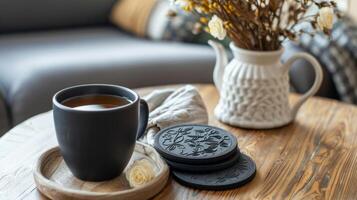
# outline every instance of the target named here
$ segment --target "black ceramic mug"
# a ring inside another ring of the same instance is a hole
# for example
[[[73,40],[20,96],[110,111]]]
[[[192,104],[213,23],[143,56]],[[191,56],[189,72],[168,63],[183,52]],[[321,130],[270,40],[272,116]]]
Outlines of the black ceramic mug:
[[[127,88],[115,85],[95,84],[84,85],[76,86],[64,89],[55,94],[53,98],[53,111],[56,134],[62,156],[73,175],[80,179],[88,181],[99,181],[108,180],[120,175],[128,163],[132,155],[137,138],[141,137],[147,126],[149,110],[146,102],[139,97],[135,92]],[[85,95],[109,95],[123,97],[129,100],[129,103],[122,106],[98,110],[80,110],[62,105],[65,100]]]

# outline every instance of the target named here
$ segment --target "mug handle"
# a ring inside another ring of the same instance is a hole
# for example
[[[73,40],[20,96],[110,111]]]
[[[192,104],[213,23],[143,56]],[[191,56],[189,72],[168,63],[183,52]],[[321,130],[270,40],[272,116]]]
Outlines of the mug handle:
[[[322,83],[323,77],[323,73],[320,65],[316,58],[307,53],[301,52],[296,54],[290,58],[288,60],[284,65],[286,68],[286,70],[289,70],[292,65],[296,60],[300,59],[304,59],[311,63],[312,67],[314,68],[315,76],[315,80],[311,88],[304,94],[299,99],[292,108],[292,120],[294,120],[300,107],[305,103],[307,99],[316,94]]]
[[[149,109],[148,105],[146,101],[142,99],[140,99],[139,120],[140,118],[139,125],[139,129],[137,134],[137,138],[138,140],[141,136],[142,137],[146,130],[148,122],[149,114]]]

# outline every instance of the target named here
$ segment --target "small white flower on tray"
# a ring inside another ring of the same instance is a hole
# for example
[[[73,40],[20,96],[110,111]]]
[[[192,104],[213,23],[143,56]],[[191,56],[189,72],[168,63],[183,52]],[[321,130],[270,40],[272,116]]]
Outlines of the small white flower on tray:
[[[153,166],[153,165],[149,160],[145,159],[141,159],[133,162],[133,163],[130,167],[126,172],[126,178],[128,181],[131,187],[137,187],[145,184],[152,180],[155,176],[155,172]]]

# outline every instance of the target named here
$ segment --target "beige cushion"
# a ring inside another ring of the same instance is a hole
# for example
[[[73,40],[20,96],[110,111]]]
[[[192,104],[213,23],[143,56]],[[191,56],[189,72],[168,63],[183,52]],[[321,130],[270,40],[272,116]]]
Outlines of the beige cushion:
[[[115,24],[123,29],[136,35],[142,37],[146,36],[146,32],[151,12],[155,6],[157,0],[119,0],[113,7],[111,14],[111,21]]]

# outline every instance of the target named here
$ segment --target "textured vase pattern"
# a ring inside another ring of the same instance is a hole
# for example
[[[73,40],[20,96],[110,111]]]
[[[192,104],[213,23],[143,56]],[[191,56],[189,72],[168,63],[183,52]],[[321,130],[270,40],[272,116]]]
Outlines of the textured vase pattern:
[[[291,116],[289,104],[287,96],[289,91],[289,79],[288,74],[281,71],[275,70],[268,66],[251,65],[235,61],[235,62],[227,66],[223,79],[219,103],[215,110],[215,115],[222,121],[233,125],[250,127],[253,123],[257,126],[277,126],[288,123],[291,119]]]

